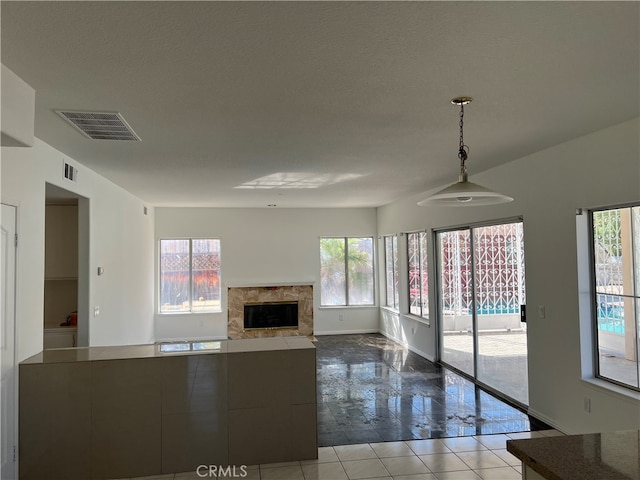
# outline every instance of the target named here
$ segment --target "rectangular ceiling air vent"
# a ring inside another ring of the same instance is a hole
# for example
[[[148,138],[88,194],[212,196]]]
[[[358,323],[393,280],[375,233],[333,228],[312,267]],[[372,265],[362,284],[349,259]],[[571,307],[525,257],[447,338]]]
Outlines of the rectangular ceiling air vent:
[[[140,141],[141,139],[128,124],[120,113],[116,112],[91,112],[71,111],[55,110],[59,115],[82,133],[86,137],[96,140],[123,140]]]

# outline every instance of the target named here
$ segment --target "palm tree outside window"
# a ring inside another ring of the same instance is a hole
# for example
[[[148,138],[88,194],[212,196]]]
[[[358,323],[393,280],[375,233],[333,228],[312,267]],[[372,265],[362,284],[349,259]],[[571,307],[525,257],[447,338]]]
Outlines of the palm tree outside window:
[[[374,305],[374,290],[373,237],[322,237],[320,241],[320,247],[321,267],[320,272],[321,306],[357,306]]]

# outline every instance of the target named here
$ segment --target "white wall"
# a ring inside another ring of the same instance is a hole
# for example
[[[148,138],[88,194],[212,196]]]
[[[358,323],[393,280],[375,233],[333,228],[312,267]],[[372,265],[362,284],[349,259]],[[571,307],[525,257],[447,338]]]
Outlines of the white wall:
[[[314,283],[314,330],[316,334],[378,331],[378,308],[319,308],[319,273],[320,267],[319,240],[321,236],[376,236],[376,209],[292,209],[174,208],[156,208],[156,249],[160,238],[221,238],[222,313],[178,315],[156,315],[156,340],[195,338],[227,338],[226,286],[296,282]]]
[[[589,320],[579,316],[575,208],[586,208],[640,200],[640,183],[639,122],[635,119],[528,156],[478,175],[472,175],[471,180],[511,196],[516,200],[512,203],[489,207],[449,208],[419,207],[415,203],[428,195],[414,196],[378,209],[378,228],[381,233],[394,233],[459,225],[467,223],[522,215],[524,220],[527,302],[529,306],[546,305],[546,318],[542,320],[530,314],[528,319],[530,411],[566,432],[574,433],[640,428],[640,403],[638,395],[622,395],[581,380],[581,322],[588,326]],[[404,339],[415,349],[425,352],[428,357],[436,356],[436,322],[432,319],[432,327]],[[397,315],[384,314],[381,325],[392,334],[408,330]],[[591,414],[583,409],[585,396],[591,399]],[[468,166],[473,174],[473,159]]]
[[[2,147],[2,202],[18,206],[18,232],[20,239],[17,261],[17,356],[20,361],[42,350],[43,340],[43,302],[45,205],[45,182],[53,184],[89,199],[89,305],[81,303],[89,320],[89,345],[114,345],[148,343],[153,337],[153,209],[149,208],[149,215],[144,216],[142,201],[80,164],[72,161],[80,170],[77,184],[72,183],[62,177],[63,159],[70,161],[66,156],[36,138],[32,148]],[[96,274],[98,265],[105,268],[105,274],[99,278]],[[100,316],[93,318],[93,306],[100,306]]]
[[[32,88],[5,66],[1,65],[0,69],[1,73],[1,101],[2,107],[0,116],[1,133],[0,137],[2,146],[8,146],[29,147],[33,145],[34,138],[35,92]]]

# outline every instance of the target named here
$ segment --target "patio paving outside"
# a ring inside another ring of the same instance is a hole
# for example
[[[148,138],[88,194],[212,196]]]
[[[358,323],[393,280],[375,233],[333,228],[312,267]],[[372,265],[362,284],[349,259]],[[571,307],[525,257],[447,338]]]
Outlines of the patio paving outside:
[[[479,332],[480,354],[478,358],[479,380],[528,406],[527,333],[521,332],[485,333]],[[629,385],[638,386],[638,378],[637,363],[612,354],[600,354],[600,371],[601,375]],[[470,333],[464,334],[448,334],[445,351],[447,358],[454,360],[456,367],[467,372],[472,372],[472,339]]]
[[[528,406],[528,381],[526,332],[483,333],[479,331],[478,379],[495,389]],[[473,372],[472,357],[473,343],[471,333],[446,335],[445,357],[455,362],[456,366],[467,372]]]

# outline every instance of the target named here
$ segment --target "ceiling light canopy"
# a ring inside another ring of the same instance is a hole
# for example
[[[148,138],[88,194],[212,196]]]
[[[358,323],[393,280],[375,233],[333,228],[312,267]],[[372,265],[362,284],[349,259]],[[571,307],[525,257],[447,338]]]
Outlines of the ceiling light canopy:
[[[452,104],[460,106],[460,140],[459,144],[458,157],[460,161],[460,171],[457,183],[451,185],[426,198],[418,203],[419,206],[479,206],[497,204],[511,202],[513,198],[494,192],[483,186],[468,181],[466,164],[469,148],[464,144],[463,131],[464,106],[472,101],[472,97],[457,97],[451,100]]]

